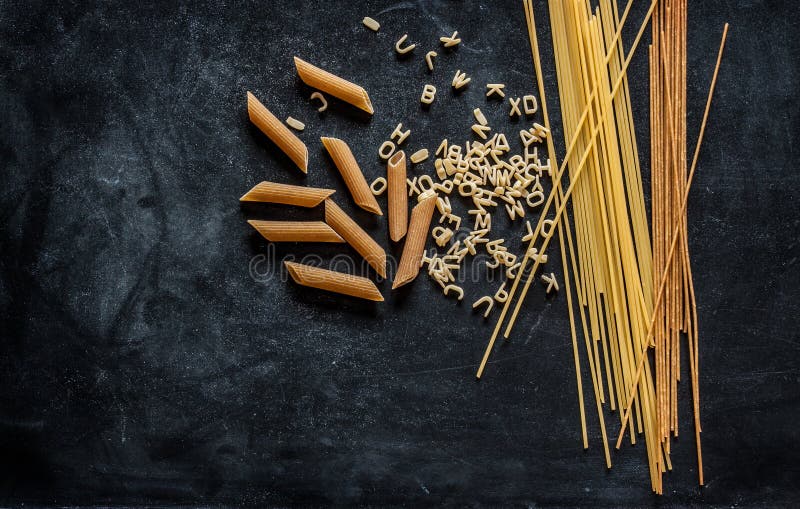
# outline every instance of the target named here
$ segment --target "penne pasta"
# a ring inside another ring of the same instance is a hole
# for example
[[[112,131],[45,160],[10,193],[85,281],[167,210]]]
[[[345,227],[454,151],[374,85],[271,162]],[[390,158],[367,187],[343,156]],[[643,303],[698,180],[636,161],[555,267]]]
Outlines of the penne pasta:
[[[394,242],[398,242],[406,235],[408,223],[408,199],[406,175],[406,159],[404,151],[399,150],[387,162],[388,211],[389,219],[389,229],[390,237]]]
[[[305,173],[307,173],[308,157],[308,151],[306,145],[293,133],[259,101],[249,90],[247,93],[247,100],[248,112],[250,120],[254,124],[268,137]]]
[[[335,190],[329,189],[315,188],[299,186],[263,181],[255,186],[239,199],[240,201],[247,202],[259,202],[281,204],[305,207],[309,208],[317,206],[324,200],[335,192]]]
[[[302,81],[308,85],[321,91],[338,98],[370,114],[374,113],[373,107],[366,91],[361,87],[357,85],[319,68],[295,56],[294,60],[298,74]]]
[[[327,224],[321,221],[269,221],[249,220],[248,223],[252,226],[266,239],[272,242],[322,242],[343,243],[344,239],[340,236]]]
[[[392,288],[395,289],[414,280],[419,272],[423,253],[431,221],[438,197],[435,191],[430,190],[420,195],[420,201],[412,211],[404,248]]]
[[[356,204],[363,209],[377,215],[383,215],[381,210],[364,177],[364,176],[349,147],[345,142],[339,139],[326,137],[322,137],[321,141],[330,155],[343,178]]]
[[[355,297],[378,302],[383,302],[383,297],[373,282],[366,278],[288,261],[284,263],[290,275],[295,282],[303,286],[314,288]]]
[[[325,200],[325,221],[348,243],[354,248],[381,277],[386,278],[386,254],[382,248],[353,220],[332,200]]]

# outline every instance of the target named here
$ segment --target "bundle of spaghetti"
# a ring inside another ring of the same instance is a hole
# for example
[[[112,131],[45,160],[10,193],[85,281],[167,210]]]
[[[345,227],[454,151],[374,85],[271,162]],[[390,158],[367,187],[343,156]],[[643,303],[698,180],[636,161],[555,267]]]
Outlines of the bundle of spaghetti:
[[[582,0],[550,2],[550,13],[567,149],[563,164],[553,176],[554,185],[529,244],[543,254],[568,205],[572,205],[580,265],[571,264],[587,346],[586,350],[596,397],[604,401],[601,370],[605,366],[609,400],[620,409],[621,427],[617,442],[618,449],[627,424],[644,434],[652,488],[657,493],[663,493],[662,474],[671,467],[668,441],[662,440],[661,404],[666,400],[657,400],[657,385],[648,356],[659,307],[669,284],[689,280],[683,296],[691,301],[693,297],[685,247],[685,209],[727,32],[726,24],[691,169],[677,201],[681,204],[671,210],[661,231],[654,231],[654,236],[673,232],[662,261],[664,272],[655,272],[644,209],[643,191],[625,72],[658,0],[653,0],[628,55],[620,66],[623,53],[619,36],[631,5],[630,1],[620,18],[609,0],[602,1],[593,16]],[[525,271],[526,253],[507,298],[479,371],[479,375]],[[696,309],[692,306],[693,322],[676,313],[689,306],[677,307],[674,302],[666,318],[696,334]],[[505,331],[507,338],[541,259],[536,257]],[[684,235],[680,254],[687,269],[678,279],[670,270],[679,235]],[[695,371],[692,375],[694,407],[697,411],[696,366],[697,341],[690,338],[689,363]],[[538,63],[530,0],[524,0],[534,60]],[[668,80],[664,85],[666,111],[675,112],[672,98],[681,99],[670,91]],[[698,469],[702,485],[702,460],[700,455],[699,422],[695,411]],[[670,116],[661,128],[675,140],[675,119]],[[675,354],[664,364],[676,374],[680,358]],[[567,192],[562,192],[561,181],[568,164],[570,177]],[[557,208],[553,219],[545,219],[553,202]],[[674,148],[667,155],[680,162]],[[666,177],[678,182],[678,171]],[[668,403],[677,407],[675,397]],[[588,308],[588,327],[584,307]],[[582,156],[572,158],[575,150]],[[664,149],[656,157],[664,158]]]
[[[620,407],[629,401],[636,402],[627,389],[636,369],[636,362],[647,353],[641,350],[644,335],[643,325],[652,305],[645,297],[646,280],[650,278],[649,239],[638,165],[627,91],[623,85],[626,70],[657,2],[653,0],[625,61],[620,65],[622,50],[619,38],[631,2],[620,19],[607,0],[599,7],[596,15],[591,15],[587,5],[576,2],[550,2],[551,19],[567,151],[564,161],[553,177],[554,185],[519,270],[522,275],[531,250],[538,244],[538,253],[544,253],[567,205],[572,203],[580,265],[571,264],[581,315],[600,422],[604,426],[600,401],[605,402],[601,370],[605,364],[609,399],[616,397]],[[641,403],[635,407],[639,429],[644,432],[653,490],[661,493],[661,473],[669,467],[669,459],[656,437],[654,385],[646,365],[642,384],[635,386]],[[509,335],[542,257],[537,255],[506,327],[505,336]],[[479,369],[480,374],[522,277],[516,277]],[[560,182],[567,164],[570,172],[569,188],[563,193]],[[545,219],[554,201],[557,207],[554,219]],[[589,309],[588,328],[584,307]],[[532,19],[532,9],[529,2],[527,8]]]
[[[651,180],[654,266],[654,282],[665,272],[669,273],[662,304],[655,310],[656,320],[653,335],[658,402],[659,436],[669,446],[669,435],[678,436],[677,385],[680,380],[681,332],[687,334],[690,374],[694,404],[695,425],[699,427],[699,417],[697,375],[697,339],[696,306],[689,258],[685,211],[679,214],[679,205],[687,184],[686,105],[686,0],[664,0],[653,16],[653,43],[650,48],[651,160],[652,176]],[[677,254],[667,264],[666,259],[670,246],[669,231],[676,222],[680,223]]]
[[[615,2],[601,0],[593,15],[587,3],[579,0],[563,0],[549,3],[565,141],[570,148],[565,159],[572,193],[568,196],[574,223],[578,263],[572,267],[585,338],[592,383],[599,403],[608,402],[612,410],[631,405],[639,433],[644,433],[652,487],[657,494],[662,492],[661,474],[669,467],[669,457],[658,438],[655,387],[649,366],[645,366],[642,383],[637,386],[637,399],[629,391],[639,359],[647,352],[642,349],[646,334],[646,322],[652,311],[652,254],[645,210],[641,175],[626,76],[627,62],[619,35],[622,23]],[[570,157],[573,147],[582,158]],[[627,16],[630,2],[622,18]]]

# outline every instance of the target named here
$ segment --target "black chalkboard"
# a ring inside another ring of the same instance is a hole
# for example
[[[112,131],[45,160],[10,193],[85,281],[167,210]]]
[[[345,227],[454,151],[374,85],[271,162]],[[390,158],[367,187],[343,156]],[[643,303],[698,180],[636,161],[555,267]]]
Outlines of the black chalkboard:
[[[339,203],[396,257],[400,249],[389,243],[385,223],[355,209],[318,136],[333,135],[349,141],[370,181],[383,172],[376,150],[399,122],[412,130],[407,147],[435,149],[440,139],[470,140],[471,110],[479,105],[495,125],[504,125],[507,106],[484,97],[486,82],[502,82],[513,95],[536,92],[521,2],[420,2],[0,2],[0,185],[0,504],[124,504],[502,506],[643,505],[796,506],[800,501],[798,458],[800,307],[798,188],[800,29],[793,2],[689,2],[688,133],[693,149],[724,21],[732,25],[689,207],[689,235],[699,307],[703,436],[707,487],[697,488],[687,383],[682,386],[681,427],[663,497],[650,494],[644,446],[623,446],[609,472],[604,467],[597,423],[590,419],[590,448],[582,451],[565,298],[532,291],[511,340],[497,347],[483,381],[473,375],[493,323],[472,312],[470,304],[497,283],[467,283],[463,302],[443,297],[427,276],[394,293],[388,281],[378,284],[388,300],[378,305],[327,295],[286,282],[279,263],[286,256],[320,255],[323,261],[353,250],[340,246],[269,245],[246,224],[248,218],[319,219],[323,213],[277,206],[240,206],[238,198],[261,179],[338,189]],[[293,54],[353,79],[368,89],[377,113],[370,119],[337,102],[321,115],[294,71]],[[291,115],[305,121],[311,168],[305,177],[246,119],[245,94],[249,89],[281,118]],[[647,59],[640,47],[629,70],[645,184],[649,186]],[[557,149],[564,151],[546,3],[535,4]],[[624,41],[628,46],[650,2],[634,2]],[[456,69],[468,71],[475,84],[456,96],[448,85]],[[419,46],[410,58],[397,59],[392,47],[404,32]],[[418,101],[424,83],[435,83],[440,95],[428,111]],[[458,30],[464,41],[455,51],[439,50],[438,37]],[[423,54],[434,47],[439,53],[433,75],[424,69]],[[366,14],[383,23],[377,35],[360,24]],[[431,160],[411,171],[433,174]],[[609,412],[610,432],[615,436],[619,418]],[[497,225],[515,236],[521,225]]]

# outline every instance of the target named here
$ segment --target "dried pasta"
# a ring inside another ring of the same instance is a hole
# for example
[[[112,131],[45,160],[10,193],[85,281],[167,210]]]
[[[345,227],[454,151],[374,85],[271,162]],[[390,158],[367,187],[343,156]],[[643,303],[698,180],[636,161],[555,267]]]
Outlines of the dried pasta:
[[[480,109],[481,108],[475,108],[473,111],[474,116],[478,123],[482,126],[487,126],[488,122],[485,116]]]
[[[422,257],[433,213],[436,207],[437,197],[435,191],[427,191],[420,196],[420,202],[413,208],[403,251],[392,287],[394,289],[409,283],[415,279],[419,272]]]
[[[324,200],[335,192],[335,190],[300,186],[263,181],[252,188],[244,195],[240,199],[240,201],[247,202],[258,202],[291,205],[310,208],[318,205]]]
[[[249,220],[248,223],[252,226],[266,239],[272,242],[318,242],[343,243],[344,239],[338,234],[327,224],[321,221],[271,221]]]
[[[343,178],[356,204],[363,209],[377,215],[382,215],[382,212],[365,178],[348,145],[343,141],[339,139],[327,137],[322,137],[321,141],[330,155]]]
[[[501,98],[505,98],[505,92],[502,90],[506,87],[504,84],[490,83],[486,85],[488,90],[485,97],[490,97],[495,94]]]
[[[395,49],[398,54],[403,55],[412,51],[416,46],[416,44],[411,44],[405,47],[401,47],[408,37],[405,33],[395,44]]]
[[[427,149],[422,149],[413,153],[410,157],[411,162],[416,164],[421,162],[425,160],[429,157],[429,153]]]
[[[370,189],[374,196],[378,196],[382,194],[386,191],[387,185],[387,180],[383,177],[377,177],[370,185]]]
[[[295,282],[303,286],[314,288],[355,297],[378,302],[384,301],[383,297],[373,282],[367,278],[338,272],[289,261],[285,261],[284,263],[290,275]]]
[[[452,81],[452,87],[457,90],[461,89],[468,84],[472,80],[467,75],[459,70],[457,70]]]
[[[399,150],[387,162],[388,209],[389,229],[390,237],[394,242],[398,242],[406,235],[408,224],[408,198],[406,176],[406,159],[404,151]]]
[[[362,21],[363,24],[368,28],[376,32],[380,29],[380,23],[374,19],[370,17],[364,17]]]
[[[426,55],[425,58],[428,68],[431,72],[434,69],[433,58],[437,56],[437,52],[433,51],[429,51]]]
[[[325,220],[347,243],[351,245],[380,276],[386,278],[386,254],[382,248],[353,220],[332,200],[328,199],[325,202]]]
[[[319,112],[323,112],[327,109],[328,105],[327,101],[324,96],[320,92],[316,91],[311,94],[310,98],[311,100],[316,99],[317,99],[321,102],[321,106],[316,110]]]
[[[302,131],[305,129],[305,124],[302,122],[290,116],[286,119],[286,124],[295,129],[295,130]]]
[[[374,114],[374,110],[367,92],[361,87],[355,84],[317,67],[295,56],[294,60],[298,74],[302,81],[308,85],[348,103],[370,114]]]
[[[444,47],[449,48],[457,45],[462,41],[458,36],[458,32],[456,31],[450,36],[444,36],[440,37],[440,40],[444,46]]]
[[[308,159],[308,151],[306,145],[294,134],[257,99],[249,90],[247,93],[247,100],[248,112],[250,120],[285,153],[298,167],[302,172],[307,173]]]

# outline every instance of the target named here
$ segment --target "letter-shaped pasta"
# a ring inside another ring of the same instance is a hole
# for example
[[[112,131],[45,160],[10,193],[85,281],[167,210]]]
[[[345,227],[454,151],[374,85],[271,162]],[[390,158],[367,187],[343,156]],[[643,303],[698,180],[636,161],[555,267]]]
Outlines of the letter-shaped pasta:
[[[429,51],[426,55],[425,57],[427,65],[430,71],[433,71],[434,66],[433,62],[433,58],[437,56],[437,53],[434,51]]]
[[[322,137],[321,140],[342,176],[356,204],[361,208],[377,215],[382,215],[382,212],[374,196],[370,190],[369,186],[349,147],[344,141],[334,138]]]
[[[430,105],[434,101],[436,92],[436,87],[427,83],[423,88],[423,92],[420,100],[422,104]]]
[[[380,25],[379,22],[374,19],[370,17],[364,17],[362,23],[368,28],[376,32],[380,29]]]
[[[371,280],[363,277],[337,272],[308,265],[285,261],[285,265],[293,280],[301,285],[373,301],[382,302],[384,299],[375,285]]]
[[[325,200],[325,221],[348,243],[354,248],[381,277],[386,278],[386,254],[382,248],[353,220],[332,200]]]
[[[344,239],[338,234],[327,224],[321,221],[269,221],[249,220],[248,223],[252,226],[266,239],[272,242],[322,242],[343,243]]]
[[[444,295],[447,296],[451,290],[457,293],[459,301],[463,299],[464,293],[463,289],[462,288],[458,286],[453,284],[449,284],[444,287],[443,290]]]
[[[408,224],[408,200],[406,170],[406,159],[404,151],[400,150],[393,155],[387,163],[388,207],[390,237],[394,242],[398,242],[406,235]]]
[[[411,44],[405,47],[401,47],[408,37],[409,35],[405,34],[396,42],[395,47],[396,52],[401,55],[405,54],[413,50],[416,46],[416,44]]]
[[[374,113],[373,107],[366,91],[361,87],[357,85],[319,68],[295,56],[294,60],[298,74],[302,81],[308,85],[330,95],[338,98],[370,114]]]
[[[459,70],[457,70],[452,82],[452,87],[457,90],[467,85],[471,80],[471,78],[467,77],[466,73],[463,73]]]
[[[458,33],[456,30],[451,37],[446,36],[440,37],[440,41],[444,44],[444,46],[448,48],[458,45],[462,41],[458,37]]]
[[[486,85],[488,90],[485,97],[490,97],[493,95],[497,95],[501,98],[505,97],[505,93],[503,90],[506,86],[503,84],[494,84],[490,83]]]
[[[429,157],[429,153],[427,149],[420,149],[412,154],[410,157],[411,163],[419,163],[423,161]]]
[[[281,204],[298,206],[311,208],[318,205],[324,200],[335,192],[335,190],[329,189],[313,188],[263,181],[255,186],[239,199],[240,201],[247,202],[259,202]]]
[[[489,296],[483,296],[478,300],[473,303],[472,308],[475,309],[479,307],[480,305],[485,304],[487,305],[484,314],[484,318],[488,317],[488,316],[491,311],[493,307],[494,301],[493,297]]]
[[[414,280],[418,274],[423,253],[431,221],[438,197],[436,193],[431,191],[428,197],[424,198],[413,208],[403,251],[392,287],[393,290]]]
[[[305,173],[307,173],[308,157],[308,151],[306,145],[293,133],[259,101],[249,90],[247,93],[247,100],[248,112],[250,120],[285,153],[289,156],[292,161]]]

